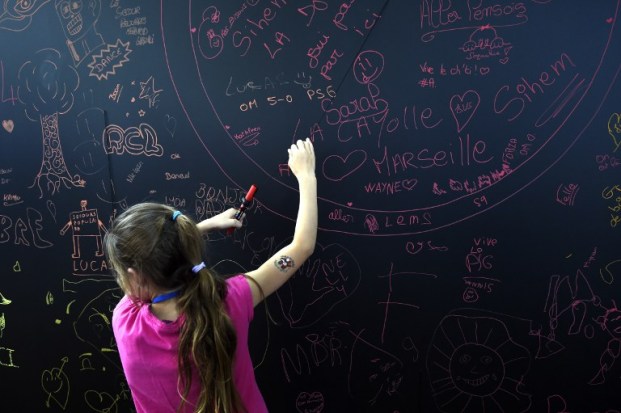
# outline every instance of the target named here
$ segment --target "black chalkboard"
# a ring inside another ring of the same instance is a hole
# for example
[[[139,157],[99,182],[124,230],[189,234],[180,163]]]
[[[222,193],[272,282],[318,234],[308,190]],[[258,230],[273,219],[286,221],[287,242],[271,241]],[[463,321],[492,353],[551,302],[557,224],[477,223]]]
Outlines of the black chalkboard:
[[[316,145],[320,217],[319,247],[295,277],[265,303],[275,323],[271,323],[263,306],[257,308],[250,344],[260,386],[271,411],[311,413],[354,412],[547,412],[621,412],[620,244],[621,218],[621,40],[619,0],[583,1],[540,0],[296,1],[63,1],[4,1],[0,15],[0,359],[1,412],[134,412],[110,327],[111,311],[121,296],[102,253],[101,240],[116,215],[133,203],[149,200],[170,204],[199,220],[236,205],[252,183],[258,188],[243,227],[232,235],[210,233],[206,258],[222,275],[249,270],[265,260],[292,234],[297,204],[296,182],[286,166],[286,148],[295,140],[310,137]]]

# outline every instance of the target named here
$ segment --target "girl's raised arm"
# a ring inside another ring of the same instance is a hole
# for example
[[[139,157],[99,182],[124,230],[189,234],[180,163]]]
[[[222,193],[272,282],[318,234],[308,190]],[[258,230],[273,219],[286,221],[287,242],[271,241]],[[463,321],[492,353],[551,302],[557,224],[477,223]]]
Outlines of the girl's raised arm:
[[[258,268],[246,274],[253,278],[261,287],[264,296],[263,298],[259,289],[254,283],[250,282],[253,298],[253,302],[255,306],[285,283],[313,253],[315,247],[318,223],[317,184],[315,173],[315,157],[313,145],[309,138],[303,141],[299,140],[288,149],[289,156],[288,165],[298,181],[299,193],[299,205],[293,238],[291,242],[282,248]]]

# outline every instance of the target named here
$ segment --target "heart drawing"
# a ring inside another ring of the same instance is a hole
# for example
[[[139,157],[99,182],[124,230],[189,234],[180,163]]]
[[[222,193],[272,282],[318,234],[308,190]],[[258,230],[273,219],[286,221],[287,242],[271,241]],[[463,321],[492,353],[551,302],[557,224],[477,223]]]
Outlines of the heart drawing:
[[[323,163],[322,168],[323,173],[326,178],[332,181],[340,181],[353,173],[358,169],[366,162],[367,156],[366,151],[359,149],[351,152],[344,158],[338,155],[331,155],[326,158]]]
[[[450,109],[457,126],[457,132],[461,132],[462,129],[468,125],[475,113],[480,103],[480,95],[475,90],[469,90],[460,95],[454,95],[450,101]]]
[[[14,124],[13,120],[3,120],[2,123],[3,128],[9,133],[13,133],[12,132],[14,128]]]

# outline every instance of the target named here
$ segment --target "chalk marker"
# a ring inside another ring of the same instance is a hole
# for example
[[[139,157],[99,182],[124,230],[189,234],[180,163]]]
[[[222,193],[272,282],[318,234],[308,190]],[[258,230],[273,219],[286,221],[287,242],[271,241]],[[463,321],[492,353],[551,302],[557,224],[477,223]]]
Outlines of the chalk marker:
[[[240,220],[244,213],[247,208],[252,201],[257,188],[255,185],[251,185],[250,189],[249,189],[244,198],[234,217],[235,219]],[[236,228],[232,227],[227,229],[227,234],[231,235]]]

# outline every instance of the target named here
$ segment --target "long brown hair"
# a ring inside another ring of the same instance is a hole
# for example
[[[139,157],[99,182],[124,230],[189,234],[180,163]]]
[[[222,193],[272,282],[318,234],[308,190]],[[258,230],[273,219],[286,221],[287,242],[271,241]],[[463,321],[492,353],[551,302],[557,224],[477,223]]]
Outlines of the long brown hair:
[[[104,241],[107,257],[117,277],[117,282],[128,296],[138,302],[148,302],[151,298],[150,287],[162,290],[183,289],[177,300],[177,308],[185,319],[180,331],[178,352],[179,388],[182,399],[179,412],[186,402],[191,386],[194,364],[201,384],[200,394],[196,404],[195,413],[217,412],[222,413],[239,413],[245,410],[233,381],[233,360],[237,341],[235,331],[223,305],[223,301],[227,294],[225,280],[207,268],[203,268],[196,274],[192,272],[192,267],[202,262],[202,254],[205,246],[204,241],[194,221],[186,215],[179,215],[173,220],[174,209],[166,205],[154,203],[142,203],[132,206],[116,218]],[[140,280],[128,279],[127,268],[132,268],[141,276]]]

